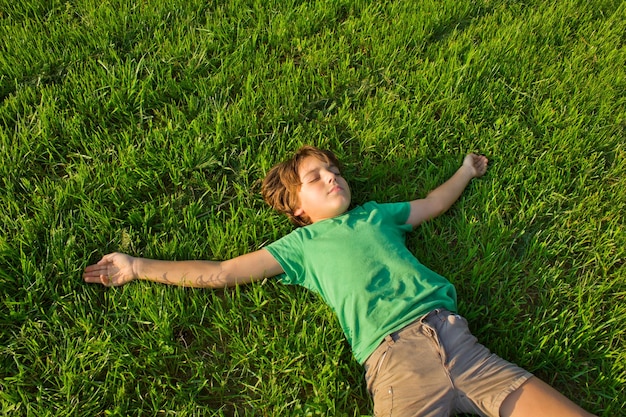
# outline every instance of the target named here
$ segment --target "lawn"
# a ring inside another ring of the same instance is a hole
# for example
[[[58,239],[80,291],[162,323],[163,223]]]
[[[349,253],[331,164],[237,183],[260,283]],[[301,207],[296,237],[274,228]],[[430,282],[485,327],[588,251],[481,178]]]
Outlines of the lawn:
[[[266,172],[304,143],[331,149],[341,158],[355,201],[401,201],[423,196],[454,172],[467,152],[480,152],[491,159],[487,176],[473,181],[451,211],[413,231],[407,243],[419,259],[457,285],[460,309],[481,341],[495,352],[533,372],[590,411],[602,416],[620,416],[626,408],[626,235],[626,3],[617,0],[561,1],[458,0],[424,1],[319,0],[313,1],[100,0],[0,0],[0,409],[5,416],[292,416],[305,415],[356,416],[372,414],[361,368],[353,357],[332,312],[313,293],[269,279],[255,285],[218,291],[180,288],[139,281],[113,290],[83,283],[82,270],[111,250],[160,259],[225,259],[260,248],[292,230],[292,226],[262,202],[259,184]]]

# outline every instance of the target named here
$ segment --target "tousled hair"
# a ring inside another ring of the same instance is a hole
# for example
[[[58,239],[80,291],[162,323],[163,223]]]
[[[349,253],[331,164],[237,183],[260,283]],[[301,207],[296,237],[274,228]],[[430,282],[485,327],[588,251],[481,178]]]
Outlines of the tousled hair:
[[[339,161],[332,152],[307,145],[300,148],[296,152],[291,158],[273,167],[267,174],[262,185],[262,194],[265,201],[273,208],[279,212],[285,214],[294,225],[299,226],[304,226],[311,224],[311,220],[306,216],[296,216],[294,213],[299,204],[298,193],[301,183],[298,171],[303,160],[308,157],[312,156],[326,163],[339,167]]]

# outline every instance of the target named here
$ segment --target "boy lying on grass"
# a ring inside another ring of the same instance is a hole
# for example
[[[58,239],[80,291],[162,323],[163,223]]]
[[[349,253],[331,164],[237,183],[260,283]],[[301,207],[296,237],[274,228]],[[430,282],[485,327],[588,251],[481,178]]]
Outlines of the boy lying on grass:
[[[469,332],[466,320],[455,313],[457,309],[455,289],[449,281],[422,265],[405,246],[405,235],[418,225],[443,213],[455,202],[472,179],[484,175],[489,161],[483,156],[469,154],[453,176],[422,199],[407,202],[382,204],[369,202],[349,210],[351,194],[347,181],[341,176],[337,159],[331,152],[307,146],[297,151],[293,158],[272,168],[263,182],[263,196],[272,207],[287,215],[299,228],[265,248],[225,261],[165,261],[136,258],[120,253],[107,254],[97,264],[86,267],[84,278],[86,282],[114,286],[122,285],[135,279],[144,279],[169,284],[198,287],[221,288],[278,276],[283,283],[301,285],[319,294],[334,310],[358,362],[365,366],[367,389],[373,397],[375,416],[445,416],[464,413],[492,416],[566,417],[590,415],[548,385],[524,370],[491,353]]]

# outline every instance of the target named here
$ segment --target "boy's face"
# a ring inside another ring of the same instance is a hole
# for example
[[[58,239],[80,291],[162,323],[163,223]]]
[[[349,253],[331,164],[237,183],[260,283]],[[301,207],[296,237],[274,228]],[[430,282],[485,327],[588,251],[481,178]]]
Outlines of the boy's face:
[[[320,160],[313,156],[309,156],[302,161],[298,170],[301,183],[300,190],[298,191],[299,205],[294,214],[297,216],[308,217],[311,223],[322,220],[338,216],[346,212],[350,204],[351,198],[350,190],[347,182],[340,174],[338,168],[325,162]]]

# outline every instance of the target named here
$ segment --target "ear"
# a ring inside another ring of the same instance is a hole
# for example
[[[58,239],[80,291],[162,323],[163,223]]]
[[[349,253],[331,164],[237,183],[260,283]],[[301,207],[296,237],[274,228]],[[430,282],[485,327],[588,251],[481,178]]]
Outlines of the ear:
[[[301,217],[304,212],[305,211],[301,208],[296,208],[298,209],[294,210],[293,215],[297,217]]]

